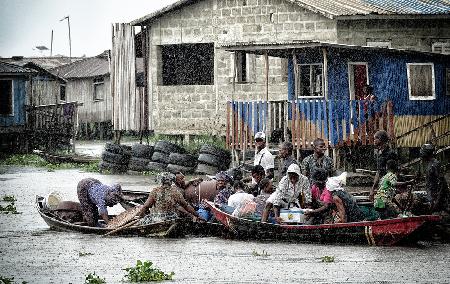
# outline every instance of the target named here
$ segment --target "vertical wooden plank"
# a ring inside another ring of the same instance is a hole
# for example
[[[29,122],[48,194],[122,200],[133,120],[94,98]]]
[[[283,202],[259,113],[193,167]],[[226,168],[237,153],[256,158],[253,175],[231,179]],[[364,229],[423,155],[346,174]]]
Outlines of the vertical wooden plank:
[[[226,112],[226,148],[228,149],[232,148],[230,146],[230,108],[231,102],[227,102],[226,107],[227,105]]]
[[[243,141],[244,135],[244,117],[243,102],[241,101],[238,106],[239,108],[239,114],[240,126],[240,130],[239,141],[240,149],[243,149],[244,139]]]
[[[395,143],[397,142],[395,140],[396,136],[394,125],[394,117],[393,103],[392,101],[388,101],[388,112],[389,130],[389,134],[394,144]]]
[[[316,108],[315,104],[316,100],[310,100],[311,106],[311,128],[312,132],[311,134],[313,139],[317,138],[317,132],[316,115]]]
[[[324,135],[327,148],[329,145],[330,138],[329,135],[329,117],[327,111],[327,100],[325,99],[323,99],[323,106],[324,130]]]
[[[350,145],[351,138],[351,134],[350,129],[351,131],[350,116],[350,101],[344,100],[343,101],[344,115],[344,119],[346,136],[345,138],[347,145]]]
[[[252,120],[253,117],[252,112],[252,102],[248,102],[248,139],[249,147],[252,147],[253,143],[252,126],[253,125]]]
[[[253,103],[253,129],[255,135],[258,131],[258,103],[259,102],[255,101]]]
[[[359,105],[360,107],[360,116],[361,134],[360,136],[363,142],[363,145],[367,145],[368,142],[367,139],[366,131],[369,119],[368,109],[366,106],[366,102],[361,100]]]
[[[307,147],[306,142],[306,110],[306,106],[305,100],[300,100],[301,104],[301,125],[302,143],[302,147],[305,148]]]
[[[351,110],[352,116],[353,134],[353,139],[356,145],[357,141],[358,143],[359,135],[358,136],[359,129],[358,118],[359,114],[357,110],[357,101],[355,100],[351,100]]]
[[[335,126],[334,105],[334,100],[329,100],[328,103],[329,103],[328,107],[329,115],[328,113],[329,121],[329,133],[331,146],[334,147],[336,146]]]
[[[291,104],[291,140],[293,145],[295,149],[297,148],[296,139],[296,135],[297,131],[296,126],[296,119],[297,114],[296,109],[296,102],[294,101],[289,101],[287,102]]]

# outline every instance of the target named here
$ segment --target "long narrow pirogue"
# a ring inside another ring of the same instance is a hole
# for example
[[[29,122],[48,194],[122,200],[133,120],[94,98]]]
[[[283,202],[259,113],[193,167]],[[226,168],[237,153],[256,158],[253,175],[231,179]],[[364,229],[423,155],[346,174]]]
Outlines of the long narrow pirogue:
[[[387,246],[396,245],[417,230],[423,225],[428,222],[436,222],[442,219],[438,216],[428,215],[372,221],[368,221],[349,223],[343,223],[316,225],[283,225],[267,223],[241,218],[235,217],[222,211],[211,202],[206,202],[216,219],[220,222],[239,239],[289,240],[293,241],[315,243],[336,243],[359,244],[365,244],[381,246]]]

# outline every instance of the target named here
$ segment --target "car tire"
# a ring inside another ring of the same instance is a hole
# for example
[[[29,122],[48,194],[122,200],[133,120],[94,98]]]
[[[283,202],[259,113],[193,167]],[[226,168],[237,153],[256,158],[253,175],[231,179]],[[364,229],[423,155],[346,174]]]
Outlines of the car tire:
[[[169,156],[169,154],[163,152],[155,151],[152,156],[151,161],[156,162],[167,164],[168,164]]]
[[[142,144],[134,144],[131,146],[132,156],[138,158],[151,159],[152,155],[154,151],[154,146]]]
[[[184,174],[189,174],[194,172],[195,168],[196,167],[189,167],[177,165],[172,164],[168,164],[166,169],[172,173],[176,174],[176,173],[180,172]]]
[[[167,167],[167,164],[163,163],[153,162],[149,162],[147,165],[147,170],[152,171],[156,171],[158,172],[165,171]]]
[[[225,159],[231,160],[231,154],[228,150],[222,149],[218,147],[212,145],[204,144],[206,145],[202,145],[199,152],[202,153],[214,155]]]
[[[187,167],[195,167],[197,163],[197,157],[189,154],[171,153],[170,153],[168,161],[169,164],[182,166]]]
[[[161,140],[155,143],[154,151],[162,152],[167,154],[174,153],[185,153],[185,149],[178,145],[167,141]]]
[[[101,155],[101,157],[102,161],[103,161],[116,164],[124,165],[128,164],[130,157],[131,156],[121,154],[117,154],[106,151],[103,151]]]
[[[129,162],[128,169],[134,171],[147,171],[147,166],[150,161],[151,163],[151,160],[149,159],[140,158],[132,157]]]
[[[126,145],[116,144],[109,142],[105,144],[105,151],[116,154],[125,155],[131,156],[131,147]]]
[[[199,163],[201,163],[217,167],[218,169],[224,162],[223,158],[211,154],[201,153],[198,158]]]
[[[128,169],[127,165],[119,164],[112,163],[104,161],[101,161],[99,164],[99,169],[102,170],[108,170],[112,172],[113,173],[123,173],[127,171]]]
[[[196,173],[203,174],[213,175],[220,171],[218,169],[218,168],[214,166],[209,165],[201,163],[199,163],[195,171]]]

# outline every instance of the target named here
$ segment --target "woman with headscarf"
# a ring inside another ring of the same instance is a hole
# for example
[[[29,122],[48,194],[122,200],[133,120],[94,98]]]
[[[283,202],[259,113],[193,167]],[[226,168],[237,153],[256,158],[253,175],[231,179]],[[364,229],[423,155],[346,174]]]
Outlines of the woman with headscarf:
[[[200,217],[193,207],[188,204],[180,192],[174,184],[176,178],[174,174],[168,172],[164,172],[157,175],[157,181],[159,182],[160,186],[152,190],[149,195],[148,198],[138,213],[139,216],[145,216],[140,222],[140,224],[148,224],[178,218],[179,207],[181,207],[193,216],[194,220]],[[150,214],[146,214],[150,208]]]
[[[344,190],[342,186],[345,184],[346,180],[347,173],[345,172],[340,175],[340,176],[328,178],[326,184],[326,188],[330,191],[333,198],[333,202],[336,207],[337,213],[338,218],[339,216],[339,222],[343,223],[352,222],[356,222],[361,221],[365,219],[365,215],[358,206],[354,197]]]
[[[87,222],[88,226],[99,226],[98,222],[99,216],[101,217],[106,224],[109,222],[107,206],[113,206],[122,200],[122,193],[121,186],[117,184],[110,186],[102,184],[99,180],[92,178],[85,178],[78,183],[77,189],[77,193],[84,221]]]

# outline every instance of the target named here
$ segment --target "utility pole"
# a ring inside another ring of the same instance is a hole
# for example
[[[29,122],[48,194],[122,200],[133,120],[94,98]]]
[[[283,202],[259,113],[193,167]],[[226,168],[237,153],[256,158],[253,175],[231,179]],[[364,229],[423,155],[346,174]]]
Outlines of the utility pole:
[[[52,56],[52,52],[53,42],[53,30],[52,28],[51,37],[51,45],[50,52],[50,56]]]
[[[67,16],[65,17],[64,18],[60,20],[60,22],[65,20],[66,19],[67,19],[68,25],[69,41],[69,49],[70,53],[69,54],[71,59],[71,40],[70,25],[70,21],[69,16]]]

